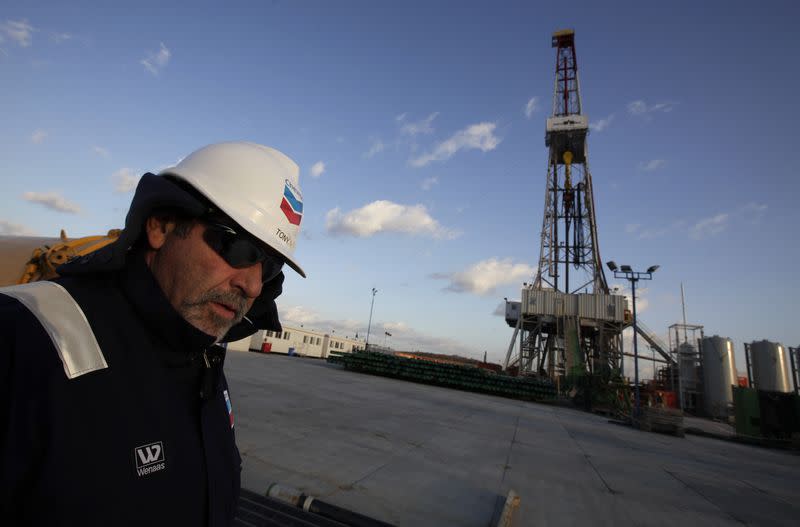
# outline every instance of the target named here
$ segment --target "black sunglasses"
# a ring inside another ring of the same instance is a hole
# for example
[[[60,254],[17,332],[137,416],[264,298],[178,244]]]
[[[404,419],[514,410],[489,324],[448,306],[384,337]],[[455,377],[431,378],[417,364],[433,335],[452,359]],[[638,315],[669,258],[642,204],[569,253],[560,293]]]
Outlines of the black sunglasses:
[[[262,281],[266,282],[276,277],[281,271],[284,261],[279,255],[269,250],[261,243],[257,241],[247,234],[237,232],[234,228],[220,223],[204,221],[205,231],[203,235],[204,241],[232,267],[237,268],[245,268],[258,263],[262,263]]]

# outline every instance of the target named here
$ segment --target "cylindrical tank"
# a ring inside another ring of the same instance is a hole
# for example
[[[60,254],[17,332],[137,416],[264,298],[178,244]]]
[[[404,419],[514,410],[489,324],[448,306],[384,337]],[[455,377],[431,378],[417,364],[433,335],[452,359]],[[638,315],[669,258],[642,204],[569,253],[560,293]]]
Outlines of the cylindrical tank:
[[[728,338],[724,338],[716,335],[711,337],[704,337],[701,341],[701,347],[704,387],[703,386],[704,406],[706,413],[714,417],[728,418],[733,402],[733,395],[732,386],[738,384],[733,342]]]
[[[788,393],[792,392],[790,381],[789,364],[784,347],[778,343],[764,340],[750,344],[750,358],[755,389]]]

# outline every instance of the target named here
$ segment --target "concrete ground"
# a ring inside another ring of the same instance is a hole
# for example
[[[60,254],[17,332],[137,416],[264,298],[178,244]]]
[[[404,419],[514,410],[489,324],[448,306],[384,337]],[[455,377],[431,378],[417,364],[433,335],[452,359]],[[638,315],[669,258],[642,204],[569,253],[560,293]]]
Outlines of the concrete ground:
[[[686,416],[684,418],[684,425],[687,430],[695,429],[707,434],[711,434],[722,437],[733,437],[736,435],[734,427],[727,423],[694,417]]]
[[[493,526],[509,488],[522,496],[514,526],[575,525],[668,525],[674,527],[693,525],[800,525],[800,456],[703,437],[680,438],[648,433],[609,423],[605,418],[567,409],[458,391],[349,372],[319,360],[231,351],[225,361],[236,421],[237,440],[244,462],[242,486],[262,493],[272,481],[294,486],[325,501],[401,526]]]

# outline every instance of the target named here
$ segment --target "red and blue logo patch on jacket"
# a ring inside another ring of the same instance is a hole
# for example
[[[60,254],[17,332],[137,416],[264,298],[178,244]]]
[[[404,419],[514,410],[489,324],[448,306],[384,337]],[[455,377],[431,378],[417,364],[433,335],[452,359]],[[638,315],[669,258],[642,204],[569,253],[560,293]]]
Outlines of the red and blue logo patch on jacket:
[[[227,390],[223,390],[224,397],[229,418],[231,430],[234,426],[234,416],[232,411],[232,407],[228,392]]]
[[[296,225],[300,225],[303,209],[302,197],[297,189],[296,190],[287,179],[280,208],[284,213],[291,224]]]

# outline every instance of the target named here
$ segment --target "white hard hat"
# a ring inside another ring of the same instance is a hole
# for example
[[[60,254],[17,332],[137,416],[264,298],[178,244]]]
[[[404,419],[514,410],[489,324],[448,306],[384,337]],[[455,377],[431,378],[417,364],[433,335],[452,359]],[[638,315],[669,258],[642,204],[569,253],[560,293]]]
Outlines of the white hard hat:
[[[176,165],[159,172],[160,176],[169,175],[174,176],[188,183],[251,234],[285,256],[288,265],[305,278],[305,273],[295,260],[293,255],[299,235],[303,209],[303,200],[299,185],[299,166],[282,152],[266,146],[245,142],[228,142],[208,145],[190,154]]]

